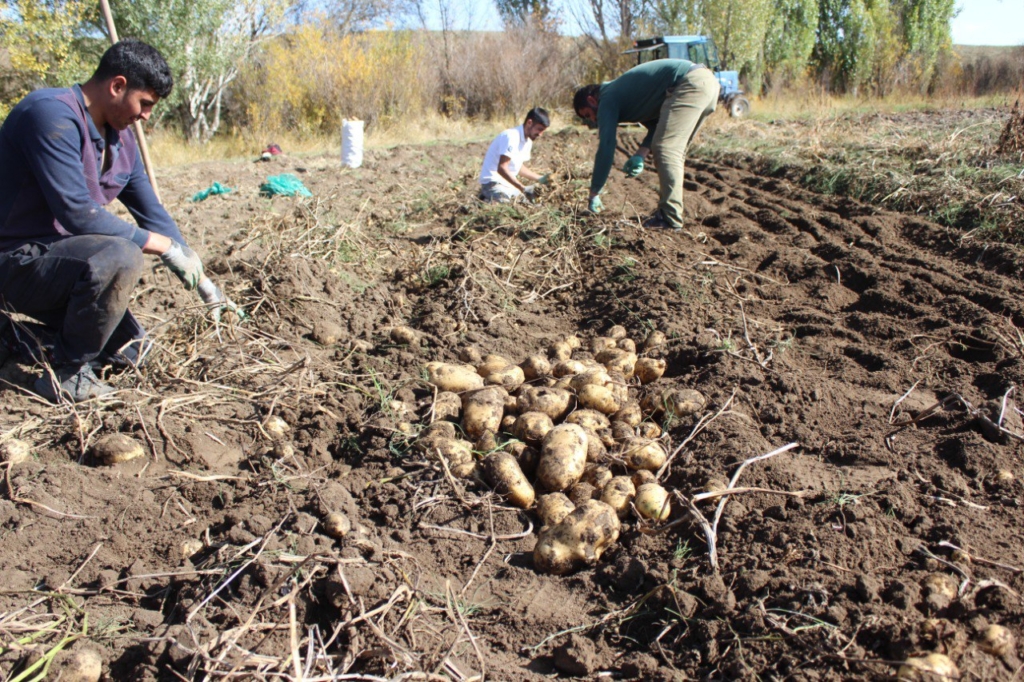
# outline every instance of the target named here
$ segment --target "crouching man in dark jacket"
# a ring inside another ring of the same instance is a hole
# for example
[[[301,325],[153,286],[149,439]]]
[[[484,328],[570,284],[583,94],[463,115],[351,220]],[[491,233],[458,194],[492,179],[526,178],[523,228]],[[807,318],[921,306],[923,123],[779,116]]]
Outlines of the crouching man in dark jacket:
[[[19,313],[38,321],[53,337],[46,354],[51,367],[32,387],[36,393],[54,402],[61,396],[77,402],[101,396],[114,390],[95,375],[93,367],[133,363],[138,359],[144,331],[127,307],[144,267],[144,254],[156,254],[190,291],[199,288],[204,300],[217,307],[231,304],[204,274],[201,260],[186,243],[175,222],[159,202],[147,176],[134,135],[128,129],[134,122],[148,119],[156,103],[170,93],[173,83],[169,66],[157,50],[141,41],[123,40],[107,50],[92,78],[78,87],[36,90],[14,107],[0,129],[0,308],[0,324],[8,353],[12,348],[13,327],[7,313]],[[138,225],[117,218],[103,208],[117,197],[130,212]]]

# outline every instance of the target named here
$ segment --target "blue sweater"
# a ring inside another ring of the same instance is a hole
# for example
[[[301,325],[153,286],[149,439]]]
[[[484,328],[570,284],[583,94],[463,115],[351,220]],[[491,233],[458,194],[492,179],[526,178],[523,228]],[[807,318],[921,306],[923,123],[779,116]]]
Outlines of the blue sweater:
[[[107,235],[129,239],[141,248],[146,244],[151,230],[182,244],[186,243],[176,224],[157,199],[144,168],[133,134],[127,130],[119,132],[108,128],[101,135],[86,109],[80,87],[65,89],[43,89],[31,93],[14,107],[0,128],[0,250],[10,250],[26,242],[49,242],[73,235]],[[137,226],[116,217],[102,207],[118,198],[136,220]],[[101,168],[104,149],[110,158],[106,173]]]

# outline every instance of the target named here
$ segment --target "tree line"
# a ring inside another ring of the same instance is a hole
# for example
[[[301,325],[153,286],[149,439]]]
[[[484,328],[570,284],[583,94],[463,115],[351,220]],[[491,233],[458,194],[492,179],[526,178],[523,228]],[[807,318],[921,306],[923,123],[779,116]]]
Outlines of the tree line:
[[[564,105],[574,84],[611,77],[634,63],[621,53],[637,38],[655,35],[702,34],[713,36],[725,65],[740,72],[750,93],[777,91],[808,82],[828,92],[878,96],[902,91],[928,94],[948,71],[955,0],[502,0],[493,0],[504,30],[479,32],[479,0],[110,0],[120,34],[148,41],[163,51],[176,75],[176,88],[164,113],[164,124],[174,124],[189,140],[206,141],[227,125],[331,130],[342,116],[358,116],[380,124],[396,117],[428,113],[477,117],[504,115],[538,103]],[[83,81],[107,45],[97,3],[91,0],[5,0],[0,16],[0,115],[32,88]]]

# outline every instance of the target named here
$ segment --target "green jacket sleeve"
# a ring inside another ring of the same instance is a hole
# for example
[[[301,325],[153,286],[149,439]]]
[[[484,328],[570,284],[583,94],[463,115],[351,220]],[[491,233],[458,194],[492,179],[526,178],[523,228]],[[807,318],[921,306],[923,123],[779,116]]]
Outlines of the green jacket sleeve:
[[[602,103],[598,110],[598,128],[599,144],[595,158],[590,189],[592,194],[599,193],[608,179],[613,162],[617,143],[618,121],[618,111]]]

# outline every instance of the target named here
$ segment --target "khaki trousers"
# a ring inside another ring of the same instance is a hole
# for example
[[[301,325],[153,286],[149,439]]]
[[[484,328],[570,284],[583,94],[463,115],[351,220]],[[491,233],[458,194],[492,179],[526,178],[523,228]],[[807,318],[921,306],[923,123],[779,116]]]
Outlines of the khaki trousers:
[[[719,95],[720,85],[713,71],[707,68],[699,68],[691,71],[676,85],[669,90],[660,112],[659,122],[652,143],[652,149],[657,166],[660,185],[660,196],[659,207],[665,220],[674,228],[683,227],[683,183],[686,152],[688,145],[706,117],[715,110]]]

